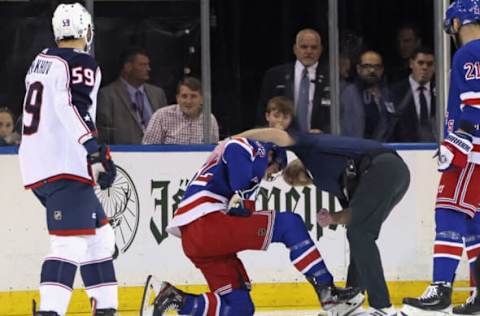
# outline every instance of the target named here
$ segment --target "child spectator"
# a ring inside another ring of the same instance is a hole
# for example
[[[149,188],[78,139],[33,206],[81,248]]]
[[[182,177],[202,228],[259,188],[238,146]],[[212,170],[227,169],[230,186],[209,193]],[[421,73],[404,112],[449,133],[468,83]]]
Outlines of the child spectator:
[[[266,110],[265,114],[265,118],[267,122],[269,127],[278,128],[284,130],[288,129],[294,117],[294,109],[293,102],[287,97],[281,96],[277,96],[272,98],[268,101]]]

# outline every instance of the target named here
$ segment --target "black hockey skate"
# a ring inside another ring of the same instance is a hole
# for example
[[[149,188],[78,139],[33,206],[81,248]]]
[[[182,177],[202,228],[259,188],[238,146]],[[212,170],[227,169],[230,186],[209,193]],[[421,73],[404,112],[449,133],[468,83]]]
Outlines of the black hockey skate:
[[[314,288],[316,292],[322,307],[325,311],[334,310],[334,315],[344,316],[349,315],[355,310],[360,307],[364,300],[364,296],[359,288],[354,288],[350,287],[344,288],[337,287],[333,285],[318,284],[314,278],[307,278]]]
[[[177,311],[181,308],[185,301],[185,294],[180,290],[176,288],[167,282],[163,282],[159,292],[155,299],[153,304],[154,306],[153,316],[161,316],[168,310],[172,309]]]
[[[451,300],[452,290],[448,283],[439,282],[437,283],[432,283],[419,298],[404,298],[403,300],[404,308],[412,307],[418,309],[422,311],[445,311],[450,308],[451,304]],[[410,313],[414,315],[411,311]]]
[[[475,293],[467,299],[466,303],[463,304],[459,306],[454,307],[453,310],[453,315],[480,315],[480,299]]]
[[[96,309],[97,303],[94,297],[90,299],[91,307],[91,315],[94,316],[116,316],[118,315],[116,309],[110,309],[112,308],[106,309]]]
[[[59,314],[53,311],[36,311],[36,301],[34,300],[32,300],[32,315],[35,316],[59,316]]]

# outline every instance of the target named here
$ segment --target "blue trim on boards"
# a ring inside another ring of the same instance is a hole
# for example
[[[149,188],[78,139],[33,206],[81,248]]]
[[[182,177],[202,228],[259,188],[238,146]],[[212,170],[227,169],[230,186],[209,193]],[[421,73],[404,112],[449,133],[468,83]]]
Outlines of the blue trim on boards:
[[[112,152],[208,152],[214,149],[215,145],[196,144],[194,145],[110,145]],[[435,150],[439,146],[435,143],[388,143],[386,146],[393,149],[402,151],[409,150]],[[18,154],[18,146],[2,146],[0,149],[0,154]]]

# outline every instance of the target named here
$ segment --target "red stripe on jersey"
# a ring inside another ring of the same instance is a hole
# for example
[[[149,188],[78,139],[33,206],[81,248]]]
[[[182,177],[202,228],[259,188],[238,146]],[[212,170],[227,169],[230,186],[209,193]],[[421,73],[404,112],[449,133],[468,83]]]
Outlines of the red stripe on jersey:
[[[200,176],[195,180],[197,181],[202,181],[207,182],[214,176],[211,174],[207,174],[209,175]]]
[[[476,245],[479,247],[475,248],[472,249],[468,250],[467,251],[467,256],[469,260],[474,258],[478,257],[478,256],[480,253],[480,245]]]
[[[473,148],[472,151],[476,152],[480,152],[480,144],[473,144]]]
[[[315,248],[314,250],[302,259],[299,262],[295,263],[295,267],[300,271],[302,271],[309,265],[314,261],[320,258],[321,256],[318,250],[318,249]]]
[[[205,315],[210,316],[216,316],[217,306],[218,306],[220,302],[218,302],[217,296],[212,293],[206,293],[206,296],[208,300],[208,302],[207,307],[208,305],[207,314]]]
[[[457,256],[461,256],[463,251],[463,247],[460,246],[460,247],[444,245],[440,244],[435,244],[434,249],[434,254],[448,254]]]
[[[223,203],[222,201],[208,196],[203,196],[191,202],[184,206],[177,209],[174,215],[175,216],[185,213],[194,208],[204,203]]]
[[[64,179],[65,180],[72,180],[81,182],[89,185],[94,186],[95,184],[92,180],[81,177],[76,175],[66,174],[59,174],[36,182],[32,184],[26,185],[25,186],[26,189],[35,189],[40,187],[47,183],[51,183],[60,180]]]
[[[50,229],[49,234],[53,235],[64,236],[69,236],[88,235],[95,235],[96,232],[94,228],[92,229],[82,229],[62,230],[51,230]]]
[[[480,98],[475,98],[471,99],[466,99],[461,102],[465,105],[472,106],[480,106]]]

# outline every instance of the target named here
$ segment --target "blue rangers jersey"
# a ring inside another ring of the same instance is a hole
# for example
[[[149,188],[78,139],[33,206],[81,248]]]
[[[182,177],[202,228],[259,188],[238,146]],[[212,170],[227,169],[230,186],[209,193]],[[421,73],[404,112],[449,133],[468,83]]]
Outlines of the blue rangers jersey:
[[[243,199],[254,199],[258,191],[259,185],[265,173],[268,166],[268,144],[264,144],[260,142],[244,138],[234,138],[226,143],[221,159],[212,161],[203,165],[201,169],[196,173],[190,182],[174,216],[166,231],[180,238],[180,232],[179,227],[187,224],[203,216],[212,212],[227,210],[229,201],[234,194],[238,194]]]
[[[480,164],[480,133],[479,129],[480,117],[480,40],[474,40],[461,47],[454,55],[452,63],[448,102],[444,132],[446,136],[449,132],[453,132],[465,126],[474,126],[473,139],[474,147],[469,157],[469,162]]]
[[[25,79],[26,91],[23,110],[23,123],[22,140],[19,151],[19,157],[24,185],[28,188],[35,188],[43,183],[60,179],[72,179],[91,184],[95,184],[86,159],[87,153],[83,144],[94,136],[96,132],[95,123],[96,104],[97,94],[101,79],[101,72],[95,60],[85,52],[70,48],[50,48],[44,50],[34,58]]]

